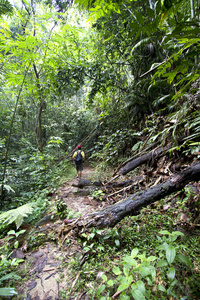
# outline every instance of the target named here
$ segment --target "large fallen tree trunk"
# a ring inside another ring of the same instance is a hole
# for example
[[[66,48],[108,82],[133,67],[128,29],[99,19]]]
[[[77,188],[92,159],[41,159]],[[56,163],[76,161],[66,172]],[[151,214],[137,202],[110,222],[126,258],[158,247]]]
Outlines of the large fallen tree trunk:
[[[167,146],[163,148],[164,147],[159,147],[159,148],[148,153],[129,162],[123,167],[119,170],[119,174],[120,172],[123,176],[124,175],[131,171],[137,167],[145,163],[160,157],[164,155],[171,147],[171,145],[167,145]]]
[[[192,181],[198,181],[200,178],[200,162],[195,163],[178,174],[171,177],[165,182],[153,187],[146,190],[146,191],[129,196],[128,198],[104,209],[91,214],[83,218],[78,219],[74,222],[70,224],[65,225],[62,229],[62,235],[67,233],[72,229],[79,232],[85,228],[96,227],[98,228],[113,227],[125,217],[131,215],[137,215],[140,209],[147,206],[152,203],[169,195],[172,193],[182,189],[186,184]]]

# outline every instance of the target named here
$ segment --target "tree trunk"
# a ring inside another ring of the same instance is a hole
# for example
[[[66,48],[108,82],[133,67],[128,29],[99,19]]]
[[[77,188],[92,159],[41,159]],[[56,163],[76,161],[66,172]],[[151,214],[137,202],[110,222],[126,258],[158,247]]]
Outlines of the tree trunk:
[[[36,140],[38,148],[41,151],[39,152],[43,152],[43,147],[42,130],[42,117],[43,103],[41,89],[39,73],[36,68],[35,64],[33,64],[33,68],[35,73],[37,84],[38,93],[38,97],[40,101],[38,110],[38,114],[35,127]],[[38,129],[37,126],[37,122],[38,124]]]
[[[95,227],[99,228],[112,227],[114,226],[124,218],[131,215],[137,215],[142,207],[145,207],[156,201],[162,199],[168,195],[182,189],[185,185],[192,181],[198,181],[200,178],[200,161],[187,168],[183,171],[178,174],[171,177],[165,182],[158,185],[154,187],[150,188],[143,192],[132,195],[123,201],[121,201],[102,210],[91,214],[83,218],[75,220],[73,223],[63,226],[61,233],[62,235],[68,233],[72,228],[74,232],[79,233],[82,229],[86,228]]]
[[[39,149],[42,153],[43,151],[43,145],[42,130],[42,112],[43,106],[41,101],[39,108],[38,119],[38,128],[39,144]]]
[[[156,150],[154,150],[144,155],[133,160],[129,162],[122,168],[118,171],[123,175],[127,175],[126,174],[134,169],[139,166],[150,161],[150,160],[154,161],[153,160],[164,155],[168,149],[169,150],[171,147],[171,145],[167,145],[165,148],[161,147]]]

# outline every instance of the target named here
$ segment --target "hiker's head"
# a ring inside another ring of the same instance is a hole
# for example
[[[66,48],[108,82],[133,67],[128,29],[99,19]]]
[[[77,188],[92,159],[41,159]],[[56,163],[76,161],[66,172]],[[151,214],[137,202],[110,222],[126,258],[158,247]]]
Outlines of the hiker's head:
[[[80,149],[81,149],[81,145],[78,145],[77,148]]]

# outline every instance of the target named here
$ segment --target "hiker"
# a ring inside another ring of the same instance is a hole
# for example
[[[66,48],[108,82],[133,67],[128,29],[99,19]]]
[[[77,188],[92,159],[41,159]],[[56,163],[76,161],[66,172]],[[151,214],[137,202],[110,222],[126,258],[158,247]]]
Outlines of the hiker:
[[[85,155],[83,151],[81,149],[81,145],[78,145],[77,148],[78,150],[74,153],[73,158],[75,163],[77,175],[77,176],[80,181],[81,177],[83,168],[84,158],[85,160]]]

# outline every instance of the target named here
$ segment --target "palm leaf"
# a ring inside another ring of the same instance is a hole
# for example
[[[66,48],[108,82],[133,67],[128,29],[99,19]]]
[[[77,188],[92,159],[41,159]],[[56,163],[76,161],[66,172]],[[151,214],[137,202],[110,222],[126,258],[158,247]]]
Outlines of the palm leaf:
[[[152,40],[150,38],[146,38],[144,39],[143,39],[140,41],[135,45],[134,46],[131,51],[131,55],[133,55],[133,53],[134,53],[136,49],[140,48],[140,46],[143,46]]]
[[[0,222],[3,221],[6,223],[10,224],[14,222],[16,225],[17,229],[20,227],[23,222],[23,219],[28,216],[27,215],[32,213],[33,211],[34,206],[35,208],[35,203],[28,203],[26,204],[21,206],[15,209],[10,210],[1,214],[0,215]]]

